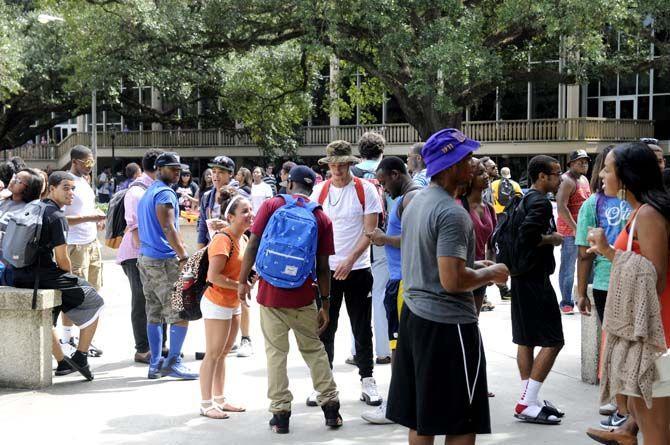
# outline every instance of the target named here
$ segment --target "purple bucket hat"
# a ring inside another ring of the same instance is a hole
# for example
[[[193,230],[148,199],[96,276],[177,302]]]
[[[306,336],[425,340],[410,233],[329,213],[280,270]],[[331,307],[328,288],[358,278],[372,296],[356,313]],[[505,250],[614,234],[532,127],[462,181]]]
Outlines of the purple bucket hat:
[[[448,168],[458,163],[469,154],[477,150],[481,145],[479,142],[469,138],[459,130],[452,128],[447,128],[434,133],[426,142],[421,152],[421,154],[427,167],[427,176],[431,177]]]

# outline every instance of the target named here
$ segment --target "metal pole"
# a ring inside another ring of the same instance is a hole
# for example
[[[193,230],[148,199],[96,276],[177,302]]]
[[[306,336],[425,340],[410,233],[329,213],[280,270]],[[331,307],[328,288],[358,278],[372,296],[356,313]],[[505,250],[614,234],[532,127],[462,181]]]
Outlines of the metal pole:
[[[92,92],[91,113],[91,122],[92,126],[91,135],[91,149],[93,153],[93,156],[95,163],[92,170],[92,175],[91,182],[93,189],[97,188],[97,162],[98,160],[97,151],[97,94],[95,88]]]

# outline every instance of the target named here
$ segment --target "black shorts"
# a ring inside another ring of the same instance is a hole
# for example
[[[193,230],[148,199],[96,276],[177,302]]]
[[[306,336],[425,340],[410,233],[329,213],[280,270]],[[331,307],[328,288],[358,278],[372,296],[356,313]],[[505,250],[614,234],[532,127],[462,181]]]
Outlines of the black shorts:
[[[384,301],[384,305],[387,319],[389,343],[391,349],[396,350],[399,326],[399,305],[402,309],[402,280],[395,280],[389,279],[386,286]]]
[[[415,315],[404,304],[401,313],[398,342],[392,373],[386,416],[397,423],[414,430],[420,435],[446,435],[487,434],[491,432],[486,370],[486,361],[478,325],[474,323],[460,325],[436,323]]]
[[[561,314],[557,298],[549,277],[546,273],[529,273],[521,276],[512,277],[511,284],[512,301],[511,306],[511,313],[513,342],[518,345],[533,347],[559,347],[564,345],[564,338],[562,326]]]

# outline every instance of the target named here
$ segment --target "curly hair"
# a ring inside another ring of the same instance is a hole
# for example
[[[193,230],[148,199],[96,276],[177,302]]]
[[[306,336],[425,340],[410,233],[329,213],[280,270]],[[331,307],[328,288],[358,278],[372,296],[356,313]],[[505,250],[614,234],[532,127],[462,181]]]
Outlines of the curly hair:
[[[358,141],[359,152],[362,158],[367,159],[378,159],[383,154],[386,142],[384,138],[381,134],[374,132],[365,132]]]

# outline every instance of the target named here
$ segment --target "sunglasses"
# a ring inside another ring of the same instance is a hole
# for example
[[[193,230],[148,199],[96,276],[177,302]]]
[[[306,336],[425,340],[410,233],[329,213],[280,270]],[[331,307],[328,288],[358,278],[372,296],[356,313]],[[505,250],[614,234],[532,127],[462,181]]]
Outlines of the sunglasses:
[[[640,138],[640,142],[644,143],[645,144],[657,145],[659,144],[659,140],[655,138]]]
[[[90,159],[85,161],[81,160],[75,160],[81,163],[84,167],[89,168],[95,165],[95,161]]]
[[[20,184],[24,184],[22,185],[27,186],[29,185],[25,182],[24,182],[19,178],[15,176],[15,177],[12,178],[10,182]]]

